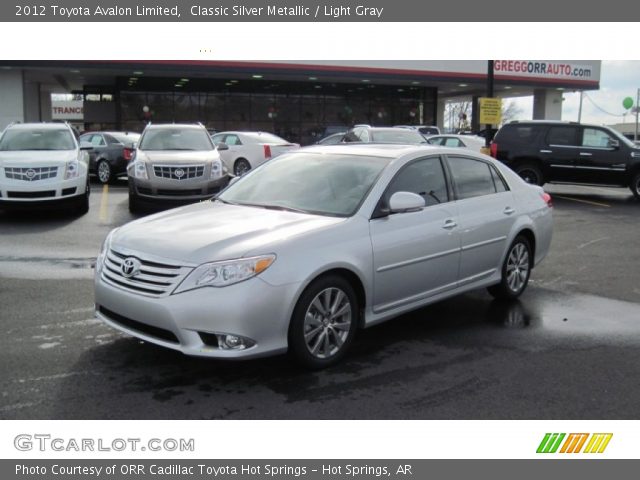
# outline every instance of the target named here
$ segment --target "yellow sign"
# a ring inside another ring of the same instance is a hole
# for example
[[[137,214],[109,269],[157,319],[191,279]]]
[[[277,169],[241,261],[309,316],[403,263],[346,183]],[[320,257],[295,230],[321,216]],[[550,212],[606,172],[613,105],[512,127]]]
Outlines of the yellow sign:
[[[479,112],[480,110],[479,119],[479,123],[484,125],[485,124],[498,125],[501,121],[501,98],[493,98],[483,97],[479,99]]]

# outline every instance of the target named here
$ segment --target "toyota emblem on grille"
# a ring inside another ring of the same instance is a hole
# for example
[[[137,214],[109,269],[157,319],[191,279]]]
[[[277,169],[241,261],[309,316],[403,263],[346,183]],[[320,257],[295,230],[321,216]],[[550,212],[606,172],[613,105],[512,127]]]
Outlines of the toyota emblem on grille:
[[[185,175],[185,171],[183,169],[179,168],[174,171],[174,176],[179,179],[183,177]]]
[[[126,278],[130,278],[138,274],[140,270],[141,264],[139,260],[133,257],[129,257],[124,260],[121,266],[122,275]]]
[[[36,175],[36,171],[34,169],[30,168],[27,171],[26,169],[25,175],[29,180],[33,179]]]

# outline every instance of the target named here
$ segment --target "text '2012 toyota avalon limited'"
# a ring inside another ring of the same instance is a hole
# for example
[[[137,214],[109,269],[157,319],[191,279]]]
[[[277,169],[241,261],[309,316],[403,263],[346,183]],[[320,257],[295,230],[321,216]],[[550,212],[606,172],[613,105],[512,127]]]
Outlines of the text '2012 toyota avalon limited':
[[[488,287],[493,296],[515,298],[525,290],[532,268],[548,254],[552,230],[551,198],[539,187],[527,184],[508,168],[486,156],[469,151],[435,147],[387,145],[316,146],[279,156],[245,175],[212,200],[139,219],[109,233],[97,259],[95,285],[96,315],[109,325],[147,341],[189,354],[230,359],[269,355],[289,351],[306,366],[319,369],[340,360],[352,342],[356,331],[425,305],[475,288]]]

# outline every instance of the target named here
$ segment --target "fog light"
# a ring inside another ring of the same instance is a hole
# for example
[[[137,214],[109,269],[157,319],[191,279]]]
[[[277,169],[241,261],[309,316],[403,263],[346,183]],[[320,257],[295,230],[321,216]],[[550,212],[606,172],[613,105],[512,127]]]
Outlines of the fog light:
[[[242,337],[234,335],[226,334],[217,334],[219,348],[225,350],[243,350],[249,348],[255,344],[252,340]]]

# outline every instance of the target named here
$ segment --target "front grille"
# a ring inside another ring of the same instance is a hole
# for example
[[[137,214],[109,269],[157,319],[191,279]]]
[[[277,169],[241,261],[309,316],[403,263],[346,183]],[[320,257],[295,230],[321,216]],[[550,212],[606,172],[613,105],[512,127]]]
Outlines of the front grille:
[[[102,272],[102,278],[109,283],[120,288],[148,296],[157,296],[169,295],[182,280],[192,269],[191,267],[173,264],[156,262],[135,254],[126,254],[122,251],[111,249],[107,254]],[[138,273],[130,277],[126,277],[123,272],[123,262],[130,257],[140,262],[140,268]]]
[[[128,328],[162,340],[177,344],[179,343],[179,341],[175,334],[169,330],[149,325],[129,318],[116,313],[100,305],[97,310],[103,315],[113,322]]]
[[[5,167],[5,177],[9,179],[29,181],[37,181],[56,177],[57,173],[58,167],[33,167],[29,168],[17,167]]]
[[[202,195],[202,189],[193,189],[177,190],[161,189],[157,190],[158,195],[171,196],[195,196]]]
[[[178,165],[153,165],[153,169],[155,177],[177,180],[185,180],[202,177],[204,174],[204,164],[200,165],[186,165],[182,166]]]
[[[48,191],[34,191],[30,192],[16,191],[10,191],[6,193],[9,198],[36,198],[55,197],[55,190],[50,190]]]

